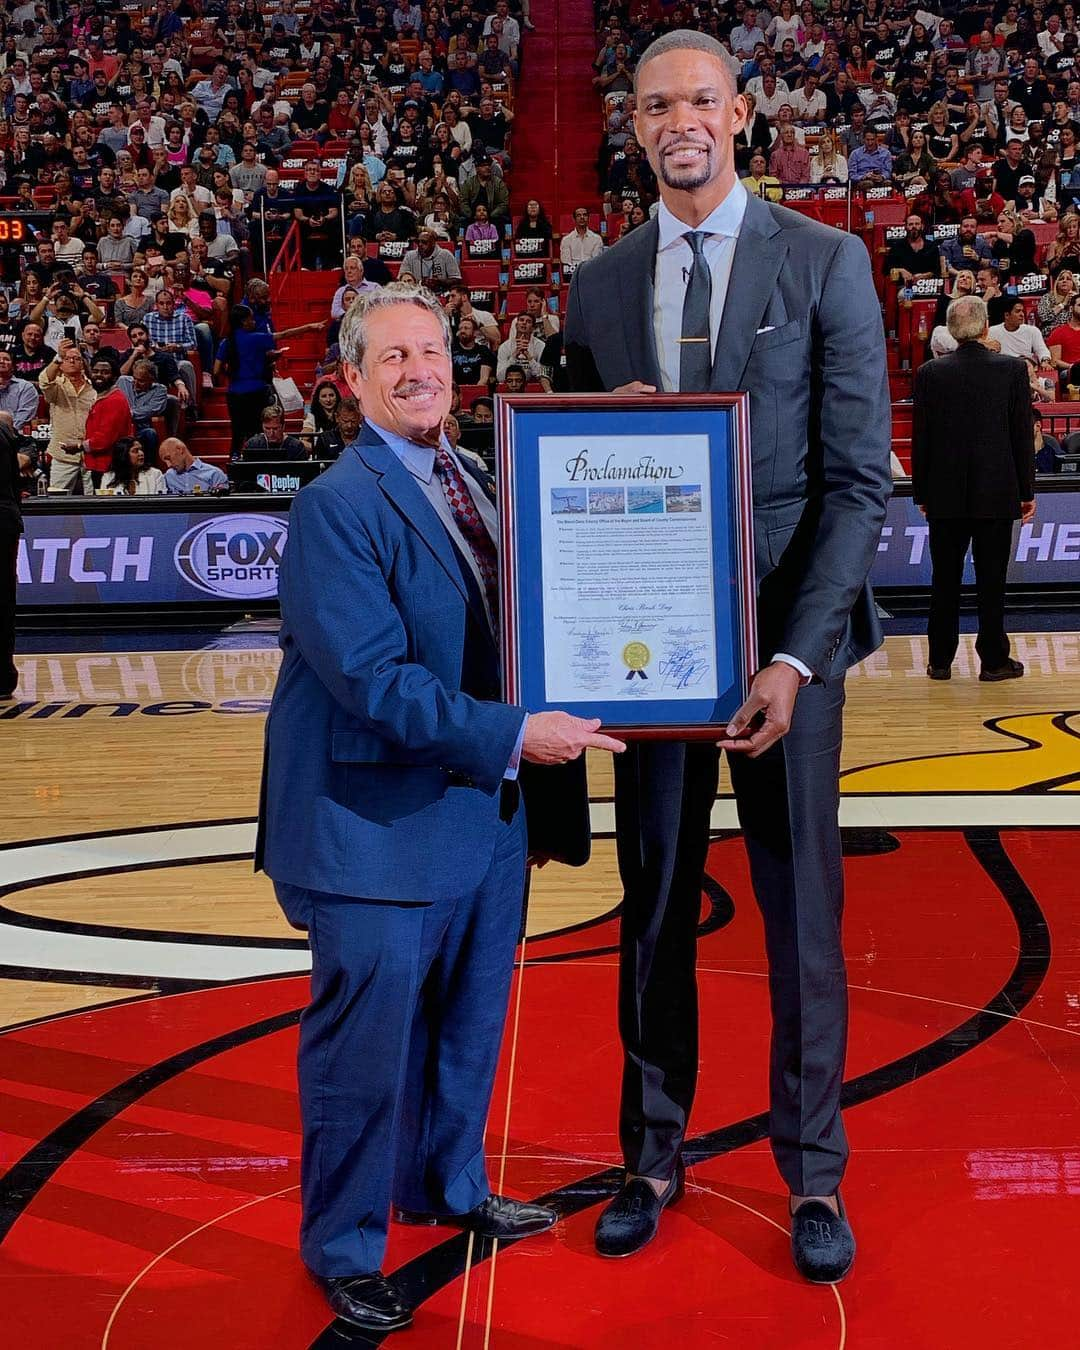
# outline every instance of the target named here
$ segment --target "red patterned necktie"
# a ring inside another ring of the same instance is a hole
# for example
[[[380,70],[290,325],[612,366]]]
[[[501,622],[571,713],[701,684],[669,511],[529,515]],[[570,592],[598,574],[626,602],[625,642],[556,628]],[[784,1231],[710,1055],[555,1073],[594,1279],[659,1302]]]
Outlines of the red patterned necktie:
[[[492,624],[498,620],[498,567],[495,546],[482,520],[473,498],[453,458],[445,448],[439,447],[435,452],[434,466],[455,522],[471,550],[483,583]]]

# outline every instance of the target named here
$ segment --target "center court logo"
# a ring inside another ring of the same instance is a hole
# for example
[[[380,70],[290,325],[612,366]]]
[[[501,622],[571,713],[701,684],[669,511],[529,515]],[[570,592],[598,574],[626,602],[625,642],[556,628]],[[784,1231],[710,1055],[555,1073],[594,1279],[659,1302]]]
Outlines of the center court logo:
[[[190,584],[207,593],[225,598],[262,599],[274,598],[277,593],[278,572],[288,533],[287,520],[263,515],[236,514],[219,516],[203,522],[186,532],[175,547],[174,560],[178,571]]]

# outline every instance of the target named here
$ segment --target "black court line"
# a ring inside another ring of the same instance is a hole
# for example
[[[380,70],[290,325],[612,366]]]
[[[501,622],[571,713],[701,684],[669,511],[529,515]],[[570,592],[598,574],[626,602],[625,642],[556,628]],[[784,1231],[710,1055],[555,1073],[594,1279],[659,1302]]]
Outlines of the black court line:
[[[303,1009],[297,1008],[266,1018],[190,1047],[140,1071],[77,1111],[35,1145],[0,1178],[0,1244],[4,1241],[14,1223],[62,1165],[92,1138],[104,1126],[141,1098],[178,1076],[211,1058],[297,1024]]]
[[[1017,925],[1020,951],[1013,969],[1002,988],[982,1009],[928,1045],[845,1083],[841,1099],[842,1110],[857,1106],[912,1083],[960,1058],[1004,1029],[1034,997],[1050,966],[1051,944],[1048,926],[1035,898],[1009,858],[995,829],[964,831],[970,849],[1001,894]],[[409,1306],[418,1307],[465,1272],[469,1237],[460,1233],[393,1272],[393,1281]],[[768,1138],[766,1111],[688,1140],[682,1155],[691,1167]],[[565,1219],[610,1199],[622,1183],[623,1169],[613,1166],[532,1199],[552,1207]],[[337,1319],[314,1340],[309,1350],[340,1350],[343,1344],[358,1347],[378,1347],[386,1336],[364,1333]],[[489,1260],[494,1245],[484,1239],[473,1246],[471,1269]]]
[[[846,1109],[907,1085],[952,1062],[997,1034],[1031,1002],[1050,967],[1051,947],[1050,931],[1038,903],[1007,855],[997,830],[966,830],[968,846],[1000,892],[1016,923],[1019,941],[1018,960],[1002,988],[983,1008],[930,1044],[845,1084],[841,1106]],[[80,1109],[32,1148],[0,1178],[0,1242],[60,1167],[103,1127],[138,1100],[179,1075],[217,1055],[298,1024],[303,1009],[297,1008],[231,1031],[187,1049],[141,1071]],[[460,1233],[394,1272],[394,1280],[408,1302],[416,1307],[464,1272],[468,1238]],[[767,1138],[767,1114],[763,1112],[688,1140],[683,1154],[691,1167]],[[622,1168],[606,1168],[537,1198],[567,1218],[611,1197],[622,1181]],[[333,1321],[314,1341],[310,1350],[339,1350],[342,1340],[357,1346],[377,1346],[384,1340]],[[472,1263],[479,1264],[491,1257],[491,1243],[475,1244]]]

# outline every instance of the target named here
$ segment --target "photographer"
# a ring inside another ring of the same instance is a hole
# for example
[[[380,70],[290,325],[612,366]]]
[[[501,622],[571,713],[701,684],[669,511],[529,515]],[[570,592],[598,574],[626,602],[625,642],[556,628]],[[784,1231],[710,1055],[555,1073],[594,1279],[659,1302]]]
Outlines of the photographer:
[[[89,496],[93,490],[91,474],[84,461],[87,416],[97,397],[95,389],[87,377],[83,358],[76,342],[63,336],[57,354],[41,373],[39,380],[40,391],[48,404],[50,435],[47,449],[52,460],[49,486]]]
[[[105,318],[104,312],[73,276],[53,282],[31,311],[29,319],[43,327],[46,345],[58,351],[61,340],[65,338],[77,340],[81,338],[83,321],[91,320],[101,325]]]

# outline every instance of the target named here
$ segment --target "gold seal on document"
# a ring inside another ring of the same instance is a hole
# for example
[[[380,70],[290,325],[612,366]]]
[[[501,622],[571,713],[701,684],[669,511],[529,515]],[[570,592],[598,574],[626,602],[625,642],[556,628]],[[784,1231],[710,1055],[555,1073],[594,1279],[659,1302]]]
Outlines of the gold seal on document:
[[[649,648],[641,641],[631,641],[623,648],[622,657],[624,663],[632,672],[641,670],[648,665],[651,655]]]

